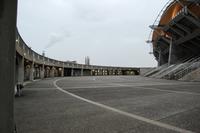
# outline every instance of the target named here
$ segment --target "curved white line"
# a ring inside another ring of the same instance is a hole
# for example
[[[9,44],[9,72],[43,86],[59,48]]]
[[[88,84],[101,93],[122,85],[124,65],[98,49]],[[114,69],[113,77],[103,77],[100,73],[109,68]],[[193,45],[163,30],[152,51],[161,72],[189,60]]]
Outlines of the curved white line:
[[[126,112],[122,111],[106,105],[96,102],[90,100],[79,96],[62,89],[63,88],[60,88],[57,84],[58,81],[64,79],[62,78],[63,79],[58,79],[53,82],[54,86],[60,91],[69,95],[73,97],[86,102],[102,108],[109,110],[122,115],[135,119],[142,121],[146,123],[147,123],[160,127],[174,131],[182,133],[195,133],[193,132],[188,130],[173,126],[168,124],[162,123],[158,121],[153,120],[140,116]]]

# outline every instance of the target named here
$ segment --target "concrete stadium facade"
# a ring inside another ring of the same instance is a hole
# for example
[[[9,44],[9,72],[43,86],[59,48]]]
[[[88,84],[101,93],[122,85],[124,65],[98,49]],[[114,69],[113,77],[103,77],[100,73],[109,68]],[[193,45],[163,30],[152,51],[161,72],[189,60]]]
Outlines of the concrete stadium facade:
[[[153,25],[149,26],[152,28],[152,38],[151,42],[153,46],[153,53],[155,57],[158,62],[159,67],[160,66],[167,63],[170,65],[170,64],[174,64],[178,62],[183,62],[192,58],[199,57],[200,57],[200,1],[198,0],[170,0],[162,10],[159,14]]]
[[[169,0],[161,10],[153,24],[149,26],[152,30],[150,34],[149,39],[147,43],[152,43],[153,53],[158,63],[158,67],[144,74],[144,76],[155,78],[160,78],[178,80],[184,80],[199,81],[200,77],[200,0]]]
[[[140,74],[140,70],[139,68],[127,67],[121,67],[103,66],[91,65],[79,64],[72,62],[68,62],[60,61],[43,56],[37,53],[30,48],[23,40],[20,35],[18,31],[16,33],[16,69],[15,67],[16,73],[16,82],[18,82],[22,83],[25,81],[30,80],[47,78],[52,77],[74,76],[91,76],[112,75],[138,75]]]

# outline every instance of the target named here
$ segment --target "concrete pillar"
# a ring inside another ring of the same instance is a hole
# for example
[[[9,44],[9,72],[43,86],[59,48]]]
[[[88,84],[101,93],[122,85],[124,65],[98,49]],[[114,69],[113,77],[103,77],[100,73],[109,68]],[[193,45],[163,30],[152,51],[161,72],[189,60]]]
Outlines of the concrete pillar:
[[[107,70],[108,74],[109,76],[110,74],[110,70]]]
[[[107,68],[105,71],[106,71],[106,75],[109,75]]]
[[[30,76],[29,74],[30,78],[29,78],[32,82],[34,79],[34,70],[35,72],[34,67],[34,62],[32,62],[30,66]]]
[[[40,78],[43,79],[44,77],[45,70],[44,65],[44,63],[41,67],[40,65]]]
[[[1,83],[0,92],[0,133],[13,133],[14,129],[14,122],[13,107],[14,95],[15,65],[15,57],[14,59],[15,53],[15,44],[16,24],[17,3],[17,0],[1,0],[0,3],[0,44],[1,42],[0,49],[0,79]]]
[[[117,73],[119,74],[117,75],[121,75],[121,71],[119,69]]]
[[[58,75],[59,71],[57,67],[54,67],[54,77],[58,77]]]
[[[36,79],[40,78],[40,66],[39,65],[35,66],[35,67],[34,71],[35,70],[34,74],[34,78],[38,78]]]
[[[83,68],[81,68],[81,76],[83,76]]]
[[[117,69],[117,70],[116,74],[119,75],[120,75],[120,70]]]
[[[177,60],[176,53],[176,47],[174,43],[173,44],[173,40],[171,37],[170,42],[169,52],[168,65],[175,64]]]
[[[54,77],[55,76],[54,73],[55,68],[53,66],[50,70],[50,77]]]
[[[99,73],[102,77],[103,73],[103,69],[100,69]]]
[[[61,77],[64,77],[64,66],[61,71]]]
[[[45,68],[44,66],[44,78],[48,78],[49,77],[49,73],[47,65]]]
[[[91,70],[90,73],[91,76],[93,76],[93,70]]]
[[[64,68],[65,64],[63,61],[63,64],[61,76],[64,77],[65,75],[65,66]]]
[[[116,70],[114,68],[113,73],[113,75],[116,75]]]
[[[50,67],[46,67],[46,71],[45,69],[46,73],[46,77],[49,78],[50,76],[50,69],[51,71]]]
[[[96,73],[98,77],[99,75],[99,69],[96,69]]]
[[[109,70],[109,75],[113,75],[113,74],[112,70]]]
[[[107,71],[108,70],[104,69],[104,75],[107,75]]]
[[[113,75],[113,70],[113,69],[109,71],[111,71],[111,75]]]
[[[24,57],[20,58],[19,56],[18,65],[18,70],[17,81],[18,83],[22,83],[23,85],[24,79]]]
[[[74,76],[74,69],[72,67],[71,72],[71,76]]]

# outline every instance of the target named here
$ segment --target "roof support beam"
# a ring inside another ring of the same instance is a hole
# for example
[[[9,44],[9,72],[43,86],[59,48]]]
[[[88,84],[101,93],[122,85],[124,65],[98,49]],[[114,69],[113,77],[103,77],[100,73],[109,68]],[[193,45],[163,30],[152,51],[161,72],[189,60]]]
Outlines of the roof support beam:
[[[188,34],[190,34],[192,32],[191,29],[190,29],[187,27],[181,24],[177,23],[175,23],[176,26],[187,33]]]
[[[169,26],[171,30],[172,30],[178,34],[179,36],[184,37],[184,32],[174,27],[170,26]]]
[[[200,28],[200,21],[195,19],[194,18],[190,16],[186,16],[187,19],[193,23],[198,27]]]
[[[163,40],[169,44],[170,44],[170,39],[165,38],[167,37],[162,37]]]
[[[174,43],[177,45],[179,45],[187,41],[188,41],[197,36],[200,34],[200,29],[198,29],[196,30],[192,33],[188,35],[183,38],[181,38],[175,41]]]

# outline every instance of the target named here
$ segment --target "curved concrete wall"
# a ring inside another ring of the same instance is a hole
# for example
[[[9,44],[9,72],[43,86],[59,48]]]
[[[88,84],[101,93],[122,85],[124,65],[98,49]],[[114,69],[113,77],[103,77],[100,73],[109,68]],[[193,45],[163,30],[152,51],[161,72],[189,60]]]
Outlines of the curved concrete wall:
[[[31,49],[23,40],[18,31],[16,33],[16,82],[22,82],[25,80],[31,80],[41,78],[53,77],[62,76],[88,76],[109,75],[138,75],[140,72],[140,68],[124,67],[102,66],[81,64],[70,62],[66,62],[57,60],[42,56]]]

